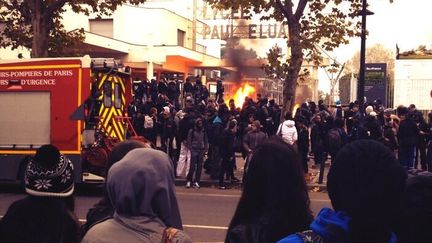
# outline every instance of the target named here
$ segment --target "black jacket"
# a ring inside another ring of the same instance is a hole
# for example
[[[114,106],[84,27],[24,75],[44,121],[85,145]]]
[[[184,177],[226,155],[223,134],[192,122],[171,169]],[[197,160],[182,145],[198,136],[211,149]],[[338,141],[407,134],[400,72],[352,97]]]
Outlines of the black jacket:
[[[220,139],[220,154],[222,158],[229,158],[234,156],[235,154],[236,136],[236,134],[227,129],[225,129],[222,134],[221,138]]]
[[[14,202],[8,209],[5,215],[0,222],[0,242],[21,243],[55,243],[59,242],[68,243],[75,243],[79,242],[80,232],[79,223],[64,198],[56,198],[27,196],[23,199]]]
[[[311,145],[312,151],[325,151],[325,147],[327,135],[326,134],[326,130],[323,125],[315,125],[312,127],[311,134]]]
[[[399,145],[403,147],[408,147],[415,146],[418,144],[419,138],[419,130],[416,123],[412,120],[412,119],[408,118],[400,122],[400,124],[397,136],[398,136]]]
[[[304,151],[308,152],[309,150],[309,132],[307,128],[303,129],[298,129],[298,138],[297,143],[298,149],[304,152]]]
[[[189,130],[193,128],[194,126],[194,118],[188,115],[186,115],[179,123],[179,127],[178,132],[179,130],[178,138],[180,143],[181,142],[187,140],[187,138]]]

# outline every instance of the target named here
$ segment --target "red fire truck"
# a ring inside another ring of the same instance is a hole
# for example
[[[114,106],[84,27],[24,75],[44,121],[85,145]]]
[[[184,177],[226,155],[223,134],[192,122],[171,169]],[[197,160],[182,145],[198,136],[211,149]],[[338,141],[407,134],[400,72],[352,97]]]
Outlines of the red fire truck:
[[[8,61],[0,59],[0,180],[21,180],[28,160],[41,145],[50,143],[58,147],[75,165],[75,182],[93,182],[103,180],[100,176],[110,144],[124,140],[127,132],[126,110],[132,96],[130,72],[122,68],[112,59],[94,59],[87,56],[80,58],[66,58],[24,59]]]

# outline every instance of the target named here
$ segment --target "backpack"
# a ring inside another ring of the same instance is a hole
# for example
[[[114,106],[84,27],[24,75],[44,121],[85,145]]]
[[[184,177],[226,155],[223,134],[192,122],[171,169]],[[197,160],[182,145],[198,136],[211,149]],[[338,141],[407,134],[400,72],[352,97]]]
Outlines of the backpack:
[[[145,129],[149,129],[154,127],[154,123],[153,118],[147,115],[145,115],[144,118],[144,127]]]
[[[328,131],[328,145],[330,149],[339,149],[342,145],[342,141],[341,134],[338,128],[333,128]]]

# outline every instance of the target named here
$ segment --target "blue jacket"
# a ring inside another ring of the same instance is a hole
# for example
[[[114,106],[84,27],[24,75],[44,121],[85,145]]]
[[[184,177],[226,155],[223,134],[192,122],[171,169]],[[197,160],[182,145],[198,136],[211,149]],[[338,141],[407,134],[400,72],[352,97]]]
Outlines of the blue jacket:
[[[342,231],[348,233],[350,217],[343,212],[336,212],[331,209],[327,208],[323,208],[319,213],[315,219],[310,226],[311,230],[322,237],[326,242],[338,242],[343,243],[348,241],[345,240],[341,241],[335,237],[337,236],[327,229],[337,228]],[[302,239],[296,234],[292,234],[278,241],[278,243],[303,243]],[[389,243],[397,243],[396,237],[393,233]],[[339,233],[337,238],[340,238],[340,233]]]

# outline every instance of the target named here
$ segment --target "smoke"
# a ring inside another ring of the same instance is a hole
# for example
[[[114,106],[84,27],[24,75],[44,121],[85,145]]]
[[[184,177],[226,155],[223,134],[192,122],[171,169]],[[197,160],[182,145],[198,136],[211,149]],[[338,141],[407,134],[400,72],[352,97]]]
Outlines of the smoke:
[[[241,83],[243,77],[243,73],[245,69],[245,64],[246,60],[245,55],[246,49],[239,43],[239,39],[233,38],[227,40],[227,43],[225,49],[224,57],[228,62],[230,66],[235,68],[235,72],[234,70],[230,75],[234,82],[239,83]]]

